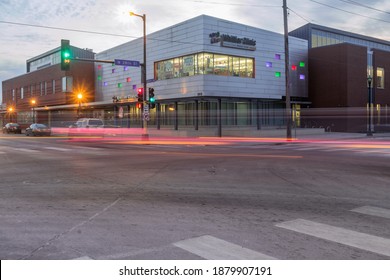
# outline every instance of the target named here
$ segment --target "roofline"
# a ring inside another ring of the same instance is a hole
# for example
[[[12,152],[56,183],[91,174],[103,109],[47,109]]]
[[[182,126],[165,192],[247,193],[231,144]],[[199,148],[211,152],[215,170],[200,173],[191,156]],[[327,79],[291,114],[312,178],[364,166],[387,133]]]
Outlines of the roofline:
[[[388,41],[381,39],[360,34],[346,31],[321,25],[316,24],[312,23],[309,23],[296,29],[291,31],[292,32],[308,26],[311,30],[314,29],[318,29],[318,30],[330,32],[347,36],[356,38],[357,39],[362,39],[364,40],[382,44],[390,46],[390,41]]]

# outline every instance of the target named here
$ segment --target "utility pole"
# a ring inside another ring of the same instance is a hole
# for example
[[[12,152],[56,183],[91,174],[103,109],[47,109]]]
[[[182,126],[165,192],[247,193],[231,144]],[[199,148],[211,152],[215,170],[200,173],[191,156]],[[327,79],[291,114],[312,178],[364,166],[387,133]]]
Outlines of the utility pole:
[[[290,81],[289,76],[289,50],[288,29],[288,21],[287,0],[283,0],[283,6],[284,28],[284,36],[285,58],[285,82],[286,86],[285,90],[286,108],[286,121],[287,129],[286,134],[287,140],[291,140],[292,139],[291,116],[291,105],[290,98],[289,85]]]
[[[149,109],[147,99],[147,85],[146,64],[146,16],[144,13],[143,15],[137,14],[130,12],[130,16],[136,16],[142,18],[143,22],[143,60],[144,60],[141,68],[142,70],[141,76],[143,81],[143,107],[142,105],[143,111],[143,127],[142,140],[149,140],[149,137],[147,125],[148,117],[145,115],[149,115]],[[148,108],[147,110],[145,109]]]

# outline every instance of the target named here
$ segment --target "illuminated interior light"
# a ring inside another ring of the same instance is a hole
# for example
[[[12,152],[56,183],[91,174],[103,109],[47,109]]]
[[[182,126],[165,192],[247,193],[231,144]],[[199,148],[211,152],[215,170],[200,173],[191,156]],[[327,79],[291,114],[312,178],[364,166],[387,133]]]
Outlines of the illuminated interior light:
[[[301,74],[300,75],[300,80],[305,80],[305,75]]]
[[[266,67],[268,68],[272,68],[272,62],[266,62]]]
[[[292,65],[291,67],[292,71],[296,71],[297,70],[297,66],[296,65]]]
[[[281,78],[281,72],[275,72],[275,77],[279,78],[280,76]]]
[[[302,62],[302,60],[299,64],[300,67],[305,67],[305,62]]]
[[[281,60],[281,55],[279,54],[275,54],[275,59],[277,60]]]

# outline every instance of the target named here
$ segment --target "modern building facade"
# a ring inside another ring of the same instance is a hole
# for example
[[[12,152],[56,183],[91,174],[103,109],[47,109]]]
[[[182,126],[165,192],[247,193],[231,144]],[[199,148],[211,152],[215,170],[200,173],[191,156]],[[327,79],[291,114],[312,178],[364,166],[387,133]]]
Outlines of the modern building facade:
[[[255,130],[265,127],[283,126],[285,121],[285,68],[284,39],[283,35],[241,24],[203,15],[147,35],[147,59],[146,63],[147,87],[155,89],[156,108],[149,110],[150,119],[148,127],[190,131],[205,128],[224,127],[224,128],[245,127]],[[121,100],[114,104],[115,113],[105,111],[97,112],[97,115],[119,117],[115,123],[132,127],[139,125],[141,112],[137,107],[137,89],[143,87],[140,68],[97,63],[95,69],[97,77],[95,86],[96,90],[96,101],[112,102],[113,98]],[[300,102],[307,102],[307,72],[307,41],[290,37],[291,95],[296,105]],[[101,60],[125,59],[143,62],[143,40],[140,38],[97,54],[96,59]]]
[[[309,46],[309,67],[310,71],[309,84],[309,98],[312,103],[309,110],[302,111],[307,126],[314,127],[320,126],[332,131],[342,131],[361,132],[366,131],[369,127],[376,131],[387,131],[390,124],[390,120],[388,117],[390,101],[390,88],[385,73],[390,71],[390,42],[370,37],[312,24],[308,24],[291,32],[290,35],[306,39]],[[368,105],[370,96],[372,96],[372,110]]]
[[[310,23],[301,27],[290,32],[288,35],[307,40],[309,48],[313,48],[326,46],[338,44],[343,43],[349,43],[355,45],[359,45],[367,48],[368,49],[379,49],[387,51],[390,51],[390,42],[383,40],[350,32]]]
[[[203,15],[147,35],[147,56],[146,65],[147,87],[155,90],[156,106],[148,111],[148,127],[155,129],[166,129],[197,132],[203,129],[198,135],[222,135],[221,128],[226,132],[230,128],[246,128],[252,131],[258,131],[264,128],[281,127],[285,124],[285,69],[284,36],[280,34],[241,24],[212,17]],[[31,123],[34,111],[45,122],[53,126],[65,126],[79,117],[95,117],[103,119],[107,125],[126,127],[142,127],[145,109],[140,109],[137,100],[137,90],[143,87],[142,74],[142,67],[137,67],[101,62],[92,63],[72,60],[71,71],[60,71],[60,47],[26,61],[27,73],[3,82],[3,101],[7,107],[14,107],[16,112],[15,118],[19,123],[26,124]],[[290,36],[290,94],[295,115],[299,117],[300,103],[308,103],[307,41]],[[95,59],[101,61],[128,60],[143,63],[143,39],[140,38],[94,55],[90,50],[83,50],[73,47],[73,57]],[[84,95],[82,101],[76,98],[78,91]],[[34,98],[35,104],[30,103]]]

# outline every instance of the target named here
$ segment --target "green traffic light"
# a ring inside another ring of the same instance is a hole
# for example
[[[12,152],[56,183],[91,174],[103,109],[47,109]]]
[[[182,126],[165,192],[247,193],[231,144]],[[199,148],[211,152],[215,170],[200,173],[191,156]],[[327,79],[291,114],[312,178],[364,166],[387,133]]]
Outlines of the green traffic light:
[[[155,98],[154,97],[150,97],[149,100],[150,102],[154,103],[155,102]]]
[[[65,39],[61,40],[61,70],[64,71],[69,71],[70,69],[71,52],[70,41],[68,40],[63,40]]]

